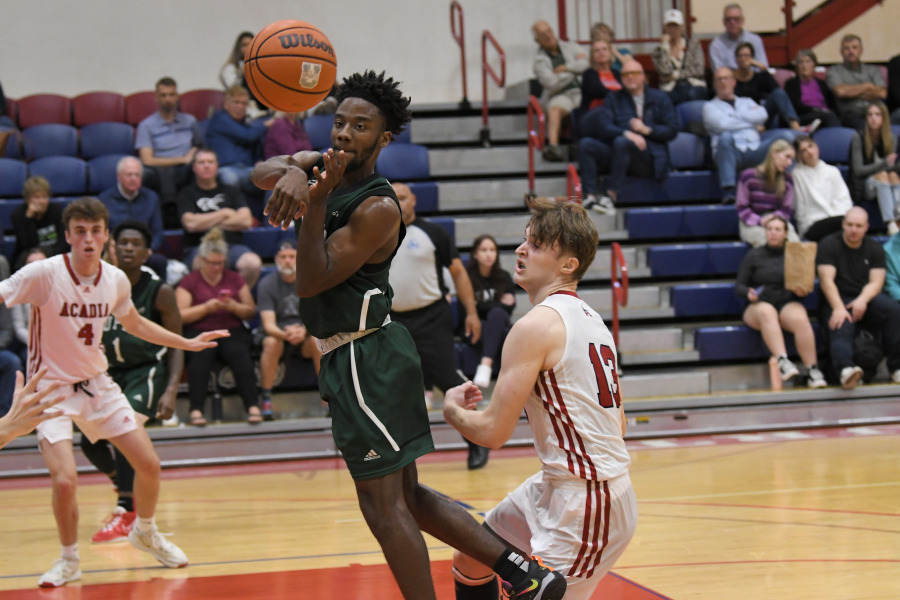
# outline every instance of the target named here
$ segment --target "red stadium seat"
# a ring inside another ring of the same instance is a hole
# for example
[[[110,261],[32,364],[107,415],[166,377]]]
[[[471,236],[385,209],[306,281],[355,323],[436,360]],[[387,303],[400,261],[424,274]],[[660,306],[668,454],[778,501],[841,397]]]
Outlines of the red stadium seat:
[[[82,94],[72,98],[73,118],[74,125],[79,128],[90,124],[102,122],[125,122],[125,97],[117,92],[99,91]]]
[[[56,94],[36,94],[24,97],[18,100],[18,124],[21,129],[25,129],[37,125],[52,123],[72,125],[71,112],[71,101],[68,97]]]
[[[180,111],[192,115],[199,121],[207,119],[217,110],[221,109],[223,105],[224,91],[216,89],[196,89],[184,93],[180,95]]]
[[[6,98],[6,105],[7,103],[6,111],[6,115],[15,123],[17,122],[18,106],[18,101],[10,98]]]
[[[781,88],[784,88],[785,83],[792,78],[795,77],[795,72],[792,70],[781,68],[775,67],[773,75],[776,81]]]
[[[137,126],[144,119],[157,111],[157,105],[155,99],[155,93],[152,91],[142,91],[129,95],[125,97],[125,122],[133,126]]]

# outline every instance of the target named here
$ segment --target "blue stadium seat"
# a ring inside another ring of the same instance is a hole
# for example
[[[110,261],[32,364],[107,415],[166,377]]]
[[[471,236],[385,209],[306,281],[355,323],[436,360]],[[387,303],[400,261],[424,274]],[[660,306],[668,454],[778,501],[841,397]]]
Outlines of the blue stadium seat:
[[[704,244],[678,244],[674,245],[658,245],[650,247],[647,251],[647,259],[653,277],[700,275],[708,273],[706,261],[708,246]]]
[[[39,124],[23,131],[24,149],[26,160],[31,160],[53,156],[78,156],[78,130],[72,125],[54,124]]]
[[[80,131],[81,139],[81,155],[84,159],[89,160],[99,156],[110,154],[134,154],[134,140],[135,132],[133,126],[120,122],[101,122],[83,126]]]
[[[268,226],[263,226],[245,230],[243,233],[244,244],[264,259],[270,259],[274,257],[282,240],[296,236],[295,230],[291,228],[286,231]]]
[[[716,204],[718,205],[688,206],[684,207],[683,232],[685,236],[702,238],[707,237],[729,236],[736,237],[739,233],[738,218],[734,206]]]
[[[428,221],[443,227],[455,244],[455,222],[453,217],[441,217],[438,216],[434,217],[428,217]]]
[[[701,130],[693,128],[703,128],[703,108],[707,101],[703,100],[692,100],[677,105],[676,108],[681,131],[697,131]]]
[[[323,150],[331,147],[331,133],[334,121],[334,115],[312,115],[303,120],[303,126],[310,140],[314,150]]]
[[[848,164],[850,161],[850,143],[855,132],[852,128],[837,127],[821,128],[814,133],[813,138],[820,150],[820,159],[830,164]]]
[[[437,182],[411,182],[407,185],[416,197],[416,212],[437,212],[439,209],[439,204],[438,197],[439,191]]]
[[[47,179],[51,187],[51,193],[55,196],[77,196],[85,194],[88,188],[87,181],[87,164],[82,159],[68,156],[52,156],[38,159],[29,164],[30,175],[40,175]]]
[[[96,157],[88,161],[88,169],[89,191],[92,194],[97,194],[116,185],[117,181],[117,176],[116,171],[119,160],[130,154],[109,154]]]
[[[173,229],[171,230],[164,230],[164,239],[165,237],[163,251],[167,258],[179,260],[183,259],[184,249],[183,237],[184,233],[182,229]],[[190,270],[191,265],[187,265]]]
[[[27,168],[24,162],[9,158],[0,158],[0,197],[14,197],[19,198],[22,194],[22,187],[26,178],[28,177]]]
[[[759,332],[744,325],[735,326],[720,326],[702,327],[695,330],[694,342],[700,361],[714,361],[718,362],[745,359],[766,359],[771,355]],[[824,340],[818,323],[814,321],[812,325],[816,340],[817,351],[821,353],[824,349]],[[784,336],[787,351],[789,356],[796,357],[797,353],[792,334],[785,332]]]
[[[750,250],[750,246],[742,242],[727,242],[723,243],[712,243],[708,244],[708,252],[707,259],[710,269],[709,273],[733,275],[737,273],[741,262],[746,254]]]
[[[206,144],[206,135],[208,130],[209,124],[209,119],[204,119],[202,120],[198,120],[197,125],[198,123],[198,128],[200,132],[201,139],[204,145]]]
[[[681,236],[683,232],[684,206],[672,206],[670,207],[634,208],[629,210],[626,214],[626,229],[630,239],[668,238]]]
[[[410,143],[408,144],[391,144],[382,149],[376,164],[376,170],[389,180],[400,182],[429,179],[430,173],[428,151],[425,146]]]
[[[717,172],[709,170],[700,170],[696,171],[672,171],[664,182],[665,194],[669,202],[684,202],[702,200],[718,200],[721,196]]]
[[[0,236],[1,234],[12,230],[11,214],[16,208],[22,204],[23,200],[22,198],[17,198],[15,199],[6,199],[0,200]]]
[[[676,317],[741,315],[746,303],[734,294],[734,282],[716,282],[714,283],[686,284],[672,286],[670,293],[670,302]]]
[[[679,132],[674,140],[669,142],[668,147],[671,164],[674,169],[697,169],[706,168],[707,163],[706,159],[707,153],[707,141],[699,136],[688,132]]]
[[[411,143],[411,129],[412,123],[408,123],[405,130],[398,135],[392,135],[392,143]]]
[[[21,133],[18,131],[14,131],[8,138],[5,147],[0,148],[0,158],[19,159],[23,159]]]

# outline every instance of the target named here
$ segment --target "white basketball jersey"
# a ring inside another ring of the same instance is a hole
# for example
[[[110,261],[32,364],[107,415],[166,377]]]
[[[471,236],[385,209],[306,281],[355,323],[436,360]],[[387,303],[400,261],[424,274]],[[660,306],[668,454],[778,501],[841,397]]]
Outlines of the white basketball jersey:
[[[526,404],[526,411],[545,474],[557,478],[576,478],[591,481],[604,481],[626,473],[631,462],[622,435],[620,412],[621,401],[617,369],[617,354],[612,336],[599,314],[572,292],[558,292],[551,295],[538,305],[554,309],[563,320],[566,332],[566,344],[561,360],[551,369],[540,373],[533,392]]]
[[[111,313],[119,318],[127,314],[133,306],[130,295],[130,281],[120,269],[101,261],[98,273],[89,279],[78,276],[71,265],[68,253],[28,264],[0,284],[0,293],[7,306],[23,303],[31,303],[31,315],[29,324],[28,377],[44,366],[49,369],[44,379],[73,383],[86,380],[106,371],[108,363],[101,345],[104,323]]]

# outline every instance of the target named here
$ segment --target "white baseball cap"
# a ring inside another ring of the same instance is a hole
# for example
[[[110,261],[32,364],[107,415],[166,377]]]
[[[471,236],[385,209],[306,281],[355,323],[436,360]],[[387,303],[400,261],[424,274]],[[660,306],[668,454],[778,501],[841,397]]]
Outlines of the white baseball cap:
[[[684,18],[683,14],[680,10],[676,9],[669,9],[664,12],[664,24],[674,23],[680,25],[684,26]]]

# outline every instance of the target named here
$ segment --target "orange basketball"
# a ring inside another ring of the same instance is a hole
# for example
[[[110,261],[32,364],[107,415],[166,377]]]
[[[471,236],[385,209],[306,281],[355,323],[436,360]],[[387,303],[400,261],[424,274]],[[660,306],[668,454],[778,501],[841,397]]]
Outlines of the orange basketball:
[[[256,34],[244,57],[244,77],[248,86],[258,100],[272,109],[285,112],[301,112],[312,108],[326,97],[332,89],[336,76],[336,56],[330,41],[319,29],[309,23],[293,20],[283,20],[271,24]]]

